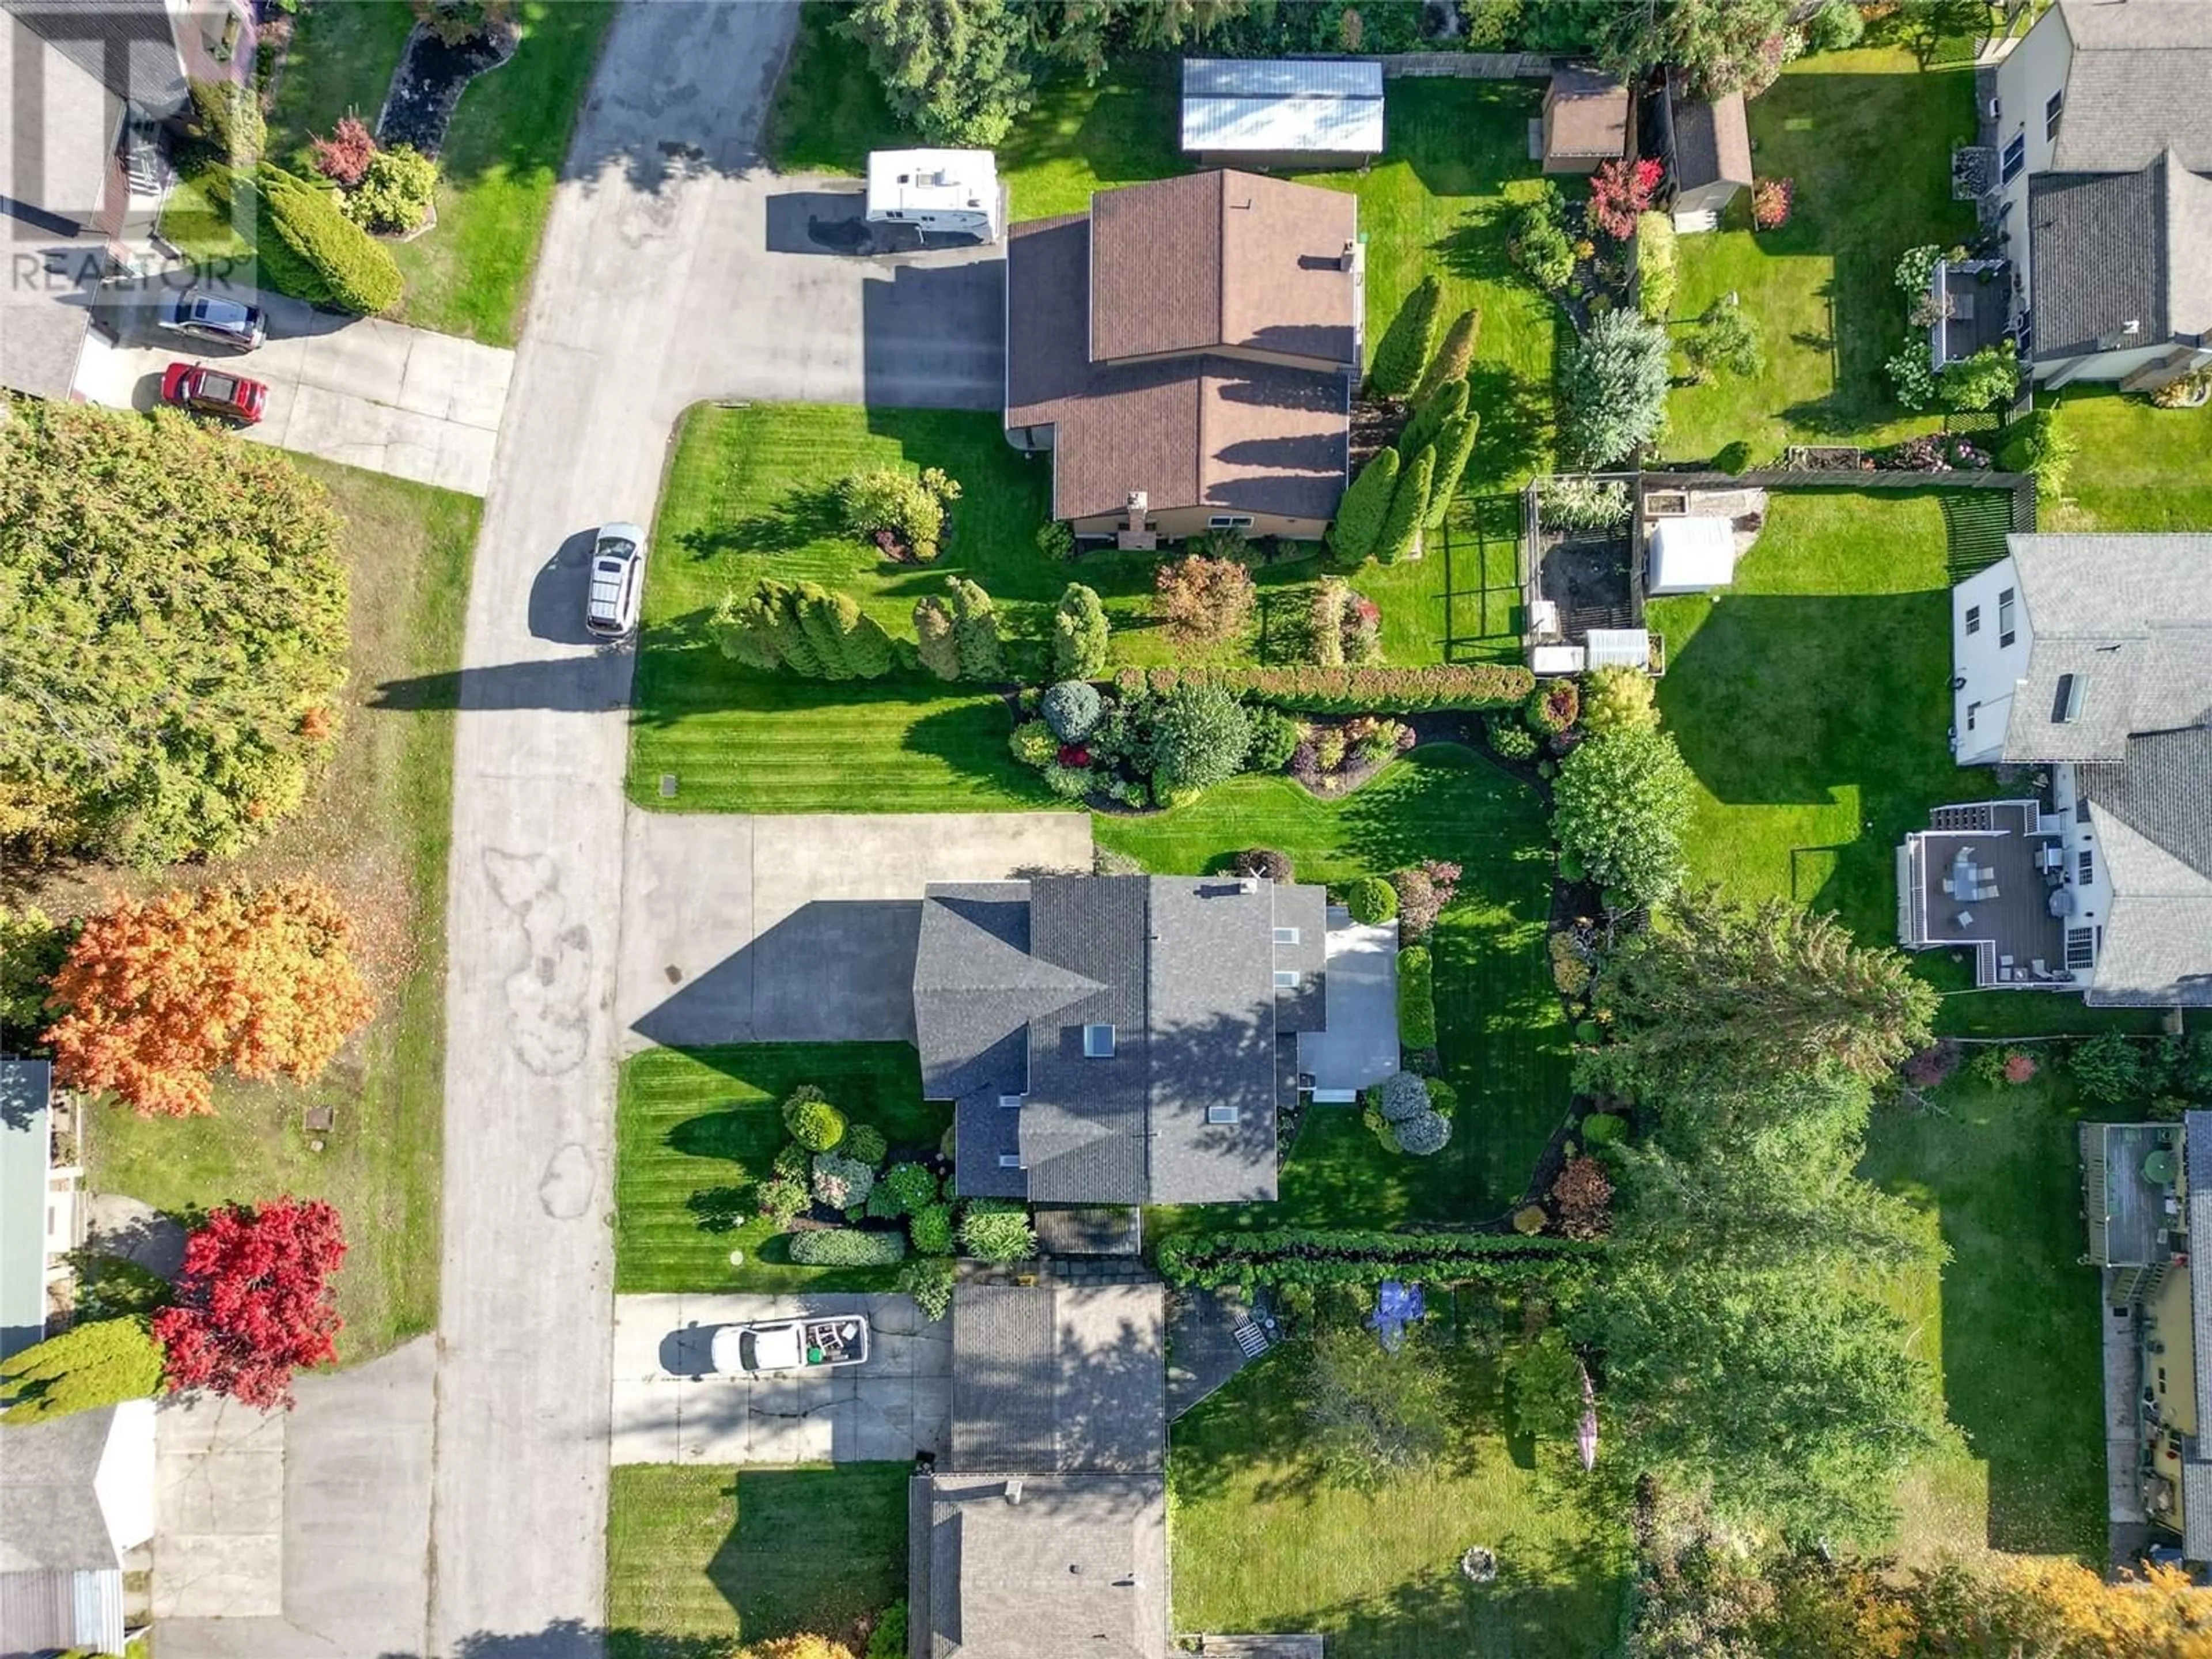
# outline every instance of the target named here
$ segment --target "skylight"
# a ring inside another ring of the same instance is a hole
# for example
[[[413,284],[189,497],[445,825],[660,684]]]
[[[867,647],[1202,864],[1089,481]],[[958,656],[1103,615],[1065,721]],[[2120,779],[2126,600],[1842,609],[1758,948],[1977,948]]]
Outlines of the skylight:
[[[1084,1026],[1083,1049],[1085,1056],[1090,1058],[1111,1058],[1115,1051],[1115,1029],[1111,1024],[1091,1024]]]
[[[2053,722],[2062,724],[2075,722],[2080,717],[2086,689],[2086,677],[2069,672],[2062,674],[2057,678],[2052,716]]]
[[[1235,1105],[1215,1105],[1206,1108],[1206,1121],[1210,1125],[1233,1125],[1240,1122],[1240,1108]]]

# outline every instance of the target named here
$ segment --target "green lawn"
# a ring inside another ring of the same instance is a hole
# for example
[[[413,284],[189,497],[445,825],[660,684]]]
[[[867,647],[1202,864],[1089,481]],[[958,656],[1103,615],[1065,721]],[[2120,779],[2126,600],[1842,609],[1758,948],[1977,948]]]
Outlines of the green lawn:
[[[1418,1160],[1387,1152],[1359,1123],[1356,1108],[1312,1106],[1284,1172],[1278,1204],[1155,1212],[1153,1232],[1164,1227],[1308,1224],[1385,1226],[1405,1221],[1464,1221],[1496,1216],[1520,1196],[1538,1154],[1565,1113],[1567,1038],[1542,946],[1552,864],[1542,808],[1533,793],[1473,751],[1447,744],[1419,747],[1350,797],[1324,803],[1285,777],[1240,777],[1188,806],[1147,817],[1097,816],[1095,838],[1160,872],[1217,869],[1237,849],[1263,844],[1287,852],[1301,880],[1336,883],[1434,857],[1462,864],[1459,901],[1439,925],[1436,943],[1440,1048],[1447,1076],[1461,1093],[1453,1141],[1443,1153]]]
[[[611,1469],[609,1497],[606,1617],[610,1659],[698,1659],[794,1632],[814,1632],[865,1646],[857,1631],[905,1592],[908,1467],[896,1462],[787,1468],[632,1464]]]
[[[1299,1363],[1297,1347],[1279,1349],[1170,1427],[1172,1627],[1180,1631],[1322,1632],[1332,1659],[1430,1659],[1446,1653],[1496,1659],[1596,1659],[1613,1651],[1626,1583],[1624,1551],[1594,1528],[1575,1486],[1571,1449],[1508,1442],[1498,1431],[1498,1388],[1486,1367],[1462,1364],[1463,1406],[1455,1417],[1459,1440],[1445,1462],[1369,1493],[1325,1482],[1311,1462],[1305,1425],[1284,1369]],[[1471,1585],[1456,1571],[1460,1553],[1479,1542],[1498,1553],[1500,1577],[1492,1585]]]
[[[452,672],[458,666],[471,562],[482,507],[475,498],[295,457],[328,488],[343,518],[354,594],[349,704],[334,766],[298,818],[241,859],[135,878],[141,887],[216,879],[258,882],[313,874],[333,884],[356,917],[380,1006],[375,1020],[315,1085],[216,1084],[215,1115],[185,1121],[141,1119],[119,1108],[100,1108],[88,1121],[91,1185],[171,1211],[289,1194],[330,1199],[340,1210],[351,1249],[337,1281],[346,1360],[365,1359],[435,1325],[444,1041],[445,897],[451,819],[452,713],[392,711],[374,706],[376,687],[386,680]],[[316,1152],[301,1124],[304,1109],[319,1103],[333,1108],[337,1124]],[[46,901],[51,911],[72,896],[58,893]]]
[[[392,250],[408,283],[398,320],[508,347],[519,337],[540,235],[603,35],[615,9],[610,0],[524,0],[514,11],[524,37],[513,59],[471,83],[463,95],[442,150],[436,228]],[[374,125],[414,20],[407,0],[325,0],[299,15],[270,124],[270,154],[283,165],[311,174],[310,134],[325,134],[349,111]]]
[[[2039,520],[2046,528],[2114,532],[2212,531],[2212,405],[2194,410],[2160,410],[2142,398],[2120,394],[2116,390],[2076,386],[2051,397],[2038,393],[2039,407],[2056,401],[2058,426],[2079,446],[2066,501],[2041,513]]]
[[[1935,1212],[1954,1261],[1939,1273],[1916,1275],[1894,1293],[1913,1326],[1915,1347],[1940,1365],[1948,1416],[1967,1436],[1966,1451],[1931,1460],[1907,1483],[1903,1548],[1917,1557],[1981,1543],[2006,1551],[2102,1559],[2106,1540],[2098,1275],[2078,1262],[2084,1243],[2071,1084],[2051,1075],[1991,1093],[1960,1081],[1942,1093],[1940,1112],[1884,1111],[1875,1118],[1864,1173]]]
[[[1762,331],[1767,366],[1759,377],[1676,389],[1663,452],[1688,459],[1708,457],[1730,441],[1747,441],[1757,461],[1775,458],[1788,442],[1883,441],[1932,426],[1934,416],[1909,416],[1894,404],[1882,365],[1905,338],[1905,300],[1893,284],[1896,258],[1912,245],[1960,242],[1973,231],[1972,205],[1950,200],[1948,168],[1951,147],[1975,132],[1972,70],[1963,65],[1922,72],[1904,51],[1871,49],[1808,57],[1790,66],[1748,109],[1756,174],[1795,179],[1792,222],[1776,233],[1752,232],[1747,196],[1738,199],[1721,231],[1680,238],[1680,283],[1673,315],[1680,322],[1732,291]]]
[[[854,1121],[872,1123],[884,1133],[893,1149],[933,1148],[951,1121],[950,1108],[922,1102],[916,1054],[909,1045],[896,1044],[739,1046],[690,1050],[653,1048],[628,1060],[620,1074],[617,1122],[617,1288],[618,1291],[849,1290],[888,1288],[891,1269],[805,1267],[789,1262],[784,1235],[772,1233],[744,1202],[750,1184],[767,1176],[770,1161],[787,1139],[779,1110],[781,1101],[801,1082],[819,1084]],[[731,1210],[743,1214],[742,1225],[728,1226]],[[745,1256],[739,1267],[728,1259],[738,1249]]]

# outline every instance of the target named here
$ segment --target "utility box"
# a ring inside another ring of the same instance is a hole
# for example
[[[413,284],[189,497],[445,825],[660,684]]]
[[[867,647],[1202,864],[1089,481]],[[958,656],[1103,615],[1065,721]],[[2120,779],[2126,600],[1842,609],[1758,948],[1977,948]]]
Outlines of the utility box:
[[[868,165],[866,217],[869,224],[908,226],[928,236],[963,237],[979,242],[997,242],[1004,232],[1002,198],[993,153],[988,150],[914,149],[871,152]]]

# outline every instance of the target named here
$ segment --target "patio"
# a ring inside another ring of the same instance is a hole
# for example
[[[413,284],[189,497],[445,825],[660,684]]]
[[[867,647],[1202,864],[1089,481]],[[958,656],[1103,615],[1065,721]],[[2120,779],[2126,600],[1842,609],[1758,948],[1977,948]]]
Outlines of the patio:
[[[1317,1103],[1352,1101],[1359,1091],[1380,1083],[1400,1067],[1396,1008],[1396,924],[1372,926],[1354,923],[1342,907],[1330,907],[1326,945],[1325,1030],[1297,1034],[1297,1063]]]
[[[1980,803],[1933,810],[1929,830],[1913,833],[1899,850],[1899,943],[1908,949],[1972,947],[1976,952],[1976,986],[2070,990],[2080,988],[2065,965],[2065,925],[2053,912],[2053,894],[2067,891],[2056,875],[2062,855],[2057,831],[2044,832],[2039,803],[2031,800]]]

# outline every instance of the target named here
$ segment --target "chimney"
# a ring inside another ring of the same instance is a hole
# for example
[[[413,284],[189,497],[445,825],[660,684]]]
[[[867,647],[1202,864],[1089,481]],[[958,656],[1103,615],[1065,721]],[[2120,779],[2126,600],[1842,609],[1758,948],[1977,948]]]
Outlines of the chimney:
[[[1023,1478],[1016,1477],[1007,1480],[1005,1492],[1006,1501],[1011,1505],[1018,1506],[1022,1501],[1024,1492]]]
[[[1143,530],[1149,506],[1147,491],[1133,490],[1127,493],[1127,528],[1133,531]]]

